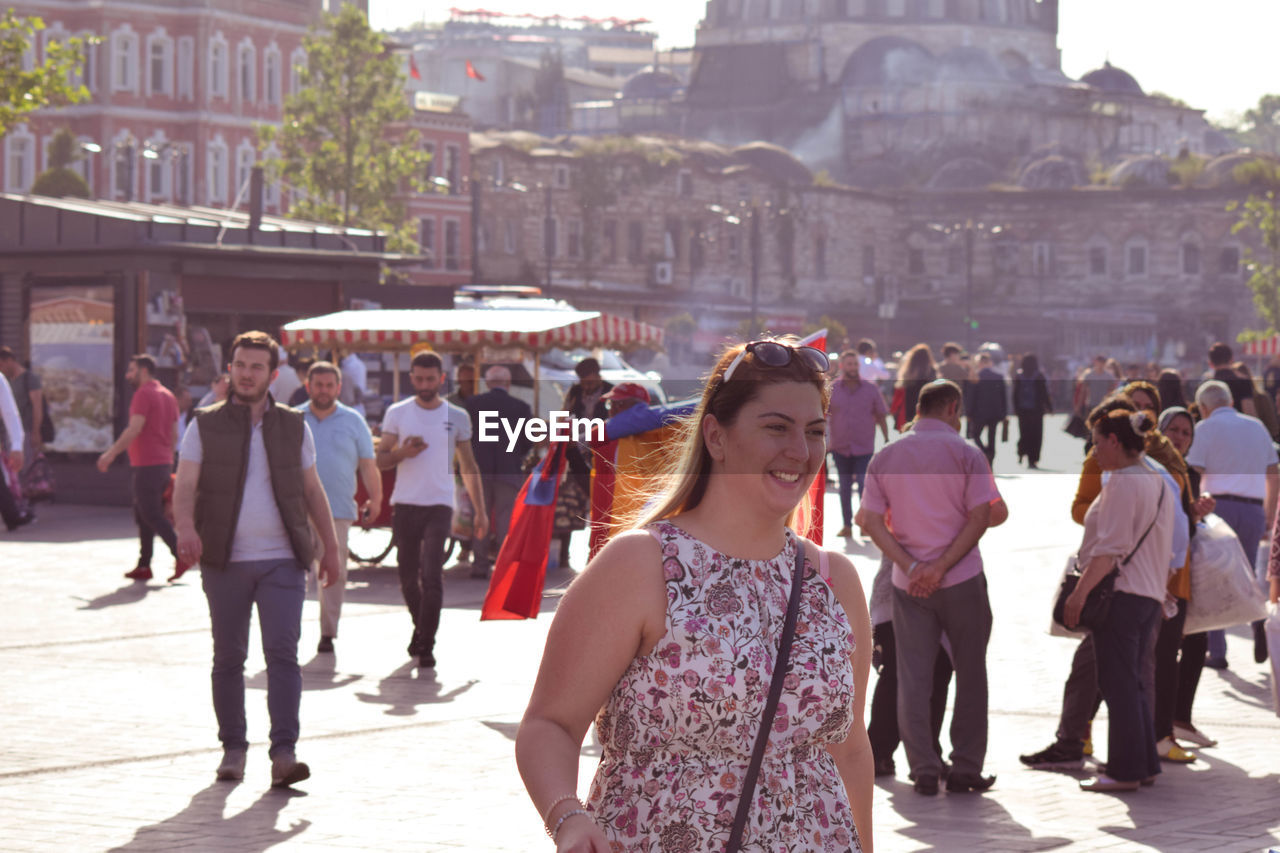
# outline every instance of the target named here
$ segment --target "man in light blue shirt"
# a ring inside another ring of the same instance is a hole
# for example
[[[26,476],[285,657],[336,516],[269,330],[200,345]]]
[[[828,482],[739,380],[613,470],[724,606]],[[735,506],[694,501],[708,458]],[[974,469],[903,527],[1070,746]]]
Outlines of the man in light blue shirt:
[[[315,439],[317,472],[331,507],[339,548],[337,581],[328,587],[319,587],[321,638],[317,652],[333,653],[347,576],[347,538],[352,523],[365,514],[375,517],[379,514],[382,503],[381,475],[376,466],[371,432],[363,417],[354,409],[339,402],[343,377],[338,367],[328,361],[317,361],[309,367],[306,384],[310,400],[300,408]],[[357,507],[355,499],[357,472],[369,497],[362,507]]]

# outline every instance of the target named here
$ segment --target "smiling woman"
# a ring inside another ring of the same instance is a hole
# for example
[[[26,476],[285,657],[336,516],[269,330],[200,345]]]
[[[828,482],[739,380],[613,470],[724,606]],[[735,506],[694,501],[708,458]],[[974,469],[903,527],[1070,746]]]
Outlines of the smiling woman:
[[[532,799],[560,851],[630,849],[737,850],[739,844],[755,848],[870,851],[872,762],[862,714],[872,644],[865,599],[854,568],[842,555],[820,551],[787,527],[826,454],[827,355],[786,339],[734,346],[722,354],[686,427],[683,450],[649,514],[607,545],[573,584],[557,610],[534,693],[517,737],[517,761]],[[594,717],[603,750],[600,766],[585,802],[577,799],[577,752]]]

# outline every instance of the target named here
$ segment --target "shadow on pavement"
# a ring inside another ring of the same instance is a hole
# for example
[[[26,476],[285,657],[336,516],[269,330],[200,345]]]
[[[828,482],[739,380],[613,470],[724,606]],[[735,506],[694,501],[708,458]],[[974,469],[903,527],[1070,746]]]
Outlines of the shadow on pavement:
[[[78,596],[72,596],[73,600],[83,602],[78,610],[99,610],[115,606],[134,604],[143,600],[148,594],[165,589],[167,585],[154,585],[142,582],[130,582],[114,591],[88,600]]]
[[[1018,822],[994,798],[978,794],[954,794],[940,793],[935,796],[916,794],[910,783],[901,779],[877,785],[889,789],[894,813],[915,821],[916,825],[899,830],[900,834],[919,839],[921,846],[912,849],[924,851],[951,851],[961,849],[1048,850],[1069,845],[1073,839],[1053,836],[1038,837],[1031,829]]]
[[[263,851],[292,839],[310,827],[310,820],[297,820],[287,829],[277,829],[278,816],[293,796],[299,796],[299,791],[268,789],[249,809],[225,818],[226,800],[236,785],[226,782],[215,782],[196,794],[182,811],[158,823],[140,827],[131,841],[111,851],[148,851],[172,849],[182,843],[200,840],[190,836],[206,826],[208,849],[215,846],[225,849],[229,845],[242,852]]]
[[[355,695],[362,702],[387,706],[384,714],[394,716],[411,716],[417,714],[419,705],[448,703],[472,688],[479,681],[472,679],[444,692],[433,670],[423,670],[412,662],[407,662],[379,681],[377,694],[356,691]]]
[[[351,673],[339,675],[336,671],[336,653],[317,654],[312,659],[301,666],[304,691],[313,691],[339,689],[346,687],[362,679],[362,675]]]
[[[1274,711],[1268,676],[1264,673],[1257,673],[1257,680],[1253,681],[1241,676],[1229,669],[1218,670],[1218,677],[1226,683],[1221,694],[1246,705],[1258,708],[1270,713]],[[1205,686],[1202,680],[1201,689]]]
[[[137,538],[137,532],[131,508],[94,506],[56,503],[41,503],[36,506],[37,521],[5,535],[5,540],[15,542],[60,543],[78,543],[87,540],[112,540]]]

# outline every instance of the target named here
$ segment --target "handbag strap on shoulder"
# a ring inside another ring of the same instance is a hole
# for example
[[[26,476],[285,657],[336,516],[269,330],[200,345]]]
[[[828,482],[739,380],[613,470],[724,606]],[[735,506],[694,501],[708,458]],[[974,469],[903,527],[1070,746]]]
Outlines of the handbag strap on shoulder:
[[[803,539],[794,536],[796,543],[796,557],[790,596],[782,635],[770,685],[768,697],[755,743],[752,758],[745,777],[730,837],[725,848],[725,853],[736,853],[740,848],[751,807],[757,780],[783,687],[797,620],[803,583],[805,543]]]
[[[1160,493],[1157,504],[1155,515],[1135,546],[1127,556],[1120,562],[1119,566],[1124,566],[1128,564],[1140,549],[1158,520],[1167,488],[1163,475],[1156,474],[1159,479]]]

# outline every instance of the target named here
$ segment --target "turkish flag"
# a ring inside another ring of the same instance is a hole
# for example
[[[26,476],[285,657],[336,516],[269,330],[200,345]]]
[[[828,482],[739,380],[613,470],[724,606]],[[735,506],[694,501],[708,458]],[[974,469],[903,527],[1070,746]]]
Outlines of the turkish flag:
[[[807,528],[800,533],[819,546],[823,544],[824,502],[827,474],[827,463],[825,456],[821,468],[810,485],[808,496],[810,503]],[[823,328],[800,340],[800,344],[816,347],[824,352],[828,352],[827,341],[828,330]]]
[[[493,568],[493,575],[482,607],[481,620],[535,618],[539,612],[555,515],[556,495],[565,464],[568,442],[554,442],[551,450],[532,471],[517,497],[511,518],[508,534],[502,544]]]
[[[409,71],[411,79],[422,80],[421,75],[415,61],[414,57],[411,53],[408,58],[409,60]]]
[[[467,78],[468,77],[484,83],[486,78],[476,69],[470,60],[466,60],[465,62]]]

